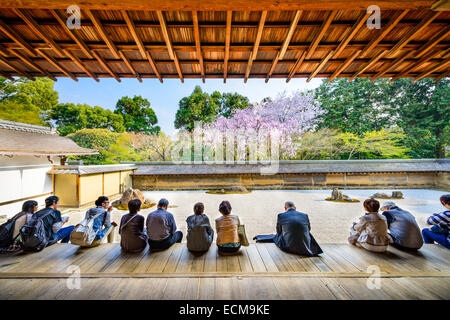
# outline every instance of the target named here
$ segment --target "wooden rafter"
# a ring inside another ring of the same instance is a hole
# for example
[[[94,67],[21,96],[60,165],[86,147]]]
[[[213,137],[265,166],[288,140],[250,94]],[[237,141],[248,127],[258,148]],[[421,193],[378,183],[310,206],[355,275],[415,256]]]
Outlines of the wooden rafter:
[[[120,57],[117,49],[115,45],[111,40],[108,35],[104,27],[101,23],[95,12],[90,10],[86,10],[86,12],[88,16],[94,25],[97,31],[102,39],[106,44],[111,51],[115,58],[119,59]]]
[[[19,35],[1,19],[0,20],[0,30],[4,33],[29,54],[33,57],[37,55],[36,51],[34,50],[32,46]]]
[[[25,63],[36,70],[42,73],[43,76],[47,76],[48,77],[54,81],[57,81],[57,79],[50,73],[42,68],[32,61],[27,57],[23,55],[15,50],[11,49],[8,49],[9,52],[17,57]]]
[[[170,58],[174,61],[177,72],[182,83],[184,83],[184,79],[178,59],[174,50],[173,51],[173,46],[171,40],[169,36],[165,19],[163,14],[162,11],[156,11],[160,24],[162,33],[165,41]]]
[[[361,50],[356,50],[351,56],[347,58],[343,64],[339,66],[333,74],[328,78],[328,82],[329,82],[333,80],[350,65],[353,60],[356,59],[361,52]]]
[[[438,76],[433,79],[434,82],[435,80],[435,82],[440,80],[446,77],[450,77],[450,70],[446,71],[448,72],[445,72]]]
[[[371,14],[371,12],[367,13],[366,11],[366,13],[361,15],[359,19],[357,21],[348,32],[346,36],[343,39],[335,50],[334,57],[338,57],[346,47],[351,40],[356,34],[359,30],[364,24]]]
[[[119,82],[121,82],[121,80],[117,74],[111,69],[101,56],[99,56],[97,52],[93,50],[91,51],[93,55],[104,69],[114,78]]]
[[[0,76],[1,76],[8,79],[8,80],[12,81],[16,80],[11,76],[9,75],[4,72],[0,72]]]
[[[137,33],[135,25],[129,14],[126,10],[121,10],[122,15],[124,18],[127,25],[128,29],[130,32],[138,47],[140,53],[143,59],[146,59],[146,52],[145,48],[141,39]]]
[[[70,58],[71,58],[74,63],[88,75],[92,78],[97,82],[99,82],[99,79],[94,73],[90,72],[80,59],[71,53],[69,50],[65,49],[64,48],[64,53]]]
[[[62,27],[71,38],[76,42],[79,47],[88,58],[93,59],[93,57],[89,48],[77,33],[76,30],[69,29],[63,16],[59,11],[55,10],[50,10],[50,11]]]
[[[0,57],[0,62],[2,63],[19,74],[20,75],[27,78],[31,80],[35,80],[35,78],[30,75],[26,72],[19,69],[13,65],[5,58],[1,56]]]
[[[286,80],[286,83],[288,83],[295,74],[296,73],[303,62],[306,56],[306,51],[302,51],[304,52],[301,52],[299,57],[293,66]]]
[[[294,17],[291,22],[287,35],[282,45],[280,50],[277,54],[267,75],[266,78],[265,82],[267,83],[275,68],[278,62],[278,61],[283,59],[289,45],[291,39],[295,31],[302,12],[301,10],[297,10],[295,13]]]
[[[353,75],[349,80],[349,81],[353,81],[356,77],[363,73],[368,69],[378,62],[378,60],[382,58],[386,54],[388,50],[382,50],[376,55],[368,62],[361,68],[356,72]]]
[[[228,68],[228,64],[230,47],[231,35],[232,15],[232,11],[227,11],[226,26],[226,35],[225,46],[224,65],[224,76],[223,80],[225,84],[226,83]]]
[[[193,11],[192,14],[193,20],[193,24],[194,28],[193,28],[196,47],[196,51],[200,66],[202,79],[203,83],[205,82],[205,74],[203,58],[201,47],[200,36],[199,27],[198,16],[197,11]]]
[[[402,77],[406,77],[408,74],[412,72],[426,63],[436,55],[436,52],[432,51],[434,52],[430,52],[417,61],[412,63],[406,68],[405,68],[403,72],[398,73],[398,74],[391,78],[391,81],[395,81]]]
[[[450,33],[450,26],[446,26],[442,31],[437,34],[421,47],[417,50],[416,58],[420,58],[428,52],[434,47],[441,41],[447,37]]]
[[[41,49],[37,49],[40,54],[51,64],[56,68],[62,72],[64,74],[69,77],[73,80],[77,82],[78,80],[71,72],[67,70],[58,63],[54,58],[50,56]]]
[[[400,12],[399,12],[393,16],[385,27],[380,30],[376,37],[373,38],[365,47],[362,51],[361,55],[359,56],[364,57],[372,51],[384,37],[392,31],[392,30],[401,20],[409,11],[409,9],[407,9]]]
[[[60,57],[64,57],[64,55],[63,51],[59,45],[55,43],[55,41],[48,36],[44,32],[39,25],[28,12],[22,9],[13,9],[13,10],[18,16],[24,20],[30,29],[50,46]]]
[[[426,17],[422,19],[420,23],[413,28],[409,30],[408,31],[402,38],[401,40],[397,42],[394,46],[387,54],[388,57],[391,57],[395,55],[400,50],[411,40],[420,32],[430,24],[437,16],[441,14],[441,12],[430,12],[430,13],[426,15]]]
[[[323,22],[317,34],[316,34],[307,51],[306,58],[306,59],[310,59],[320,42],[330,25],[332,21],[339,11],[337,10],[333,10],[331,11],[330,11],[327,17]]]
[[[434,66],[426,71],[417,76],[413,81],[417,81],[424,78],[429,76],[433,73],[437,72],[439,70],[450,67],[450,58],[448,58],[439,64]]]
[[[383,68],[376,74],[371,78],[371,82],[383,76],[387,73],[391,71],[393,71],[401,65],[404,61],[405,60],[413,56],[414,56],[415,52],[413,51],[409,51],[396,58],[391,64],[385,64]]]
[[[119,51],[119,54],[129,69],[132,73],[134,75],[135,75],[139,82],[142,82],[142,78],[141,77],[136,71],[131,64],[131,62],[129,60],[122,51]]]
[[[267,17],[267,11],[263,11],[260,18],[258,28],[257,35],[254,43],[252,52],[250,54],[244,78],[244,83],[246,83],[251,71],[251,69],[253,62],[256,58],[258,51],[259,46],[262,35],[263,30],[266,17]]]
[[[160,74],[152,57],[150,53],[150,51],[146,51],[146,55],[147,59],[149,62],[155,74],[161,83],[163,83],[163,80]]]
[[[322,60],[316,68],[311,74],[308,78],[307,81],[308,82],[310,82],[321,70],[326,64],[330,58],[334,55],[334,51],[330,51]]]

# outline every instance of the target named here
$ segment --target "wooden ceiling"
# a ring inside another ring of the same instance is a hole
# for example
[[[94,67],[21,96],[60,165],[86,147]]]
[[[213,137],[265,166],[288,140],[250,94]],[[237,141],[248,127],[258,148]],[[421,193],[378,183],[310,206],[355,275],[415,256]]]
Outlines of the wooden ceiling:
[[[43,76],[52,78],[69,77],[76,81],[83,77],[89,77],[97,81],[101,78],[135,78],[140,81],[145,78],[158,78],[162,83],[164,78],[178,78],[183,82],[185,78],[221,78],[225,81],[230,78],[263,78],[267,82],[272,78],[302,78],[327,77],[330,81],[338,77],[368,77],[372,79],[410,77],[416,80],[428,77],[438,80],[450,75],[450,14],[448,1],[410,0],[358,1],[324,0],[305,1],[299,0],[231,0],[227,1],[205,0],[109,0],[106,6],[104,1],[84,0],[79,4],[81,11],[81,28],[69,29],[66,25],[68,15],[65,8],[77,2],[70,0],[24,0],[18,1],[0,0],[0,75],[5,77],[24,76],[32,79]],[[381,8],[381,29],[369,29],[365,23],[370,16],[365,9],[374,3]]]

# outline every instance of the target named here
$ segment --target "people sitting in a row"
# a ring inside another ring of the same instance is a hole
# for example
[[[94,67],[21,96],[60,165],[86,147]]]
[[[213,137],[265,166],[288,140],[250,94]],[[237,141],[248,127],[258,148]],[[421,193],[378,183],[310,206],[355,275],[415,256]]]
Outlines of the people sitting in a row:
[[[426,221],[432,227],[422,230],[423,239],[418,225],[413,215],[407,211],[400,208],[392,201],[384,202],[379,213],[380,203],[372,198],[364,201],[363,206],[366,212],[351,228],[348,241],[352,244],[374,252],[385,252],[389,244],[403,250],[416,250],[422,247],[423,243],[438,243],[449,249],[450,194],[442,195],[440,200],[446,211],[434,214]],[[174,244],[182,241],[183,235],[177,228],[173,214],[167,211],[169,203],[165,198],[158,201],[157,210],[148,214],[147,219],[138,213],[141,208],[141,200],[131,200],[128,205],[129,213],[122,216],[119,231],[121,238],[121,247],[127,252],[141,252],[148,244],[152,250],[165,250]],[[278,214],[277,218],[276,235],[255,236],[256,241],[274,242],[281,250],[307,256],[315,256],[323,252],[310,232],[311,228],[308,215],[297,211],[293,202],[287,201],[284,206],[285,212]],[[5,251],[14,251],[20,244],[19,230],[33,219],[41,219],[49,246],[59,241],[67,243],[75,226],[62,227],[68,221],[68,217],[62,217],[58,209],[59,199],[55,196],[50,196],[45,201],[45,208],[37,212],[38,203],[30,199],[23,204],[22,211],[8,221],[14,221],[13,242]],[[240,221],[237,216],[231,214],[231,204],[227,201],[222,201],[219,206],[220,217],[215,220],[217,236],[216,242],[219,253],[235,253],[242,247],[239,233]],[[187,218],[187,248],[193,252],[206,252],[212,243],[214,235],[209,219],[204,213],[204,206],[201,202],[194,204],[194,214]],[[107,197],[100,196],[95,203],[96,207],[89,209],[86,213],[85,219],[94,218],[93,229],[96,234],[91,246],[99,245],[107,236],[109,242],[113,242],[113,228],[118,225],[110,220],[112,208]]]

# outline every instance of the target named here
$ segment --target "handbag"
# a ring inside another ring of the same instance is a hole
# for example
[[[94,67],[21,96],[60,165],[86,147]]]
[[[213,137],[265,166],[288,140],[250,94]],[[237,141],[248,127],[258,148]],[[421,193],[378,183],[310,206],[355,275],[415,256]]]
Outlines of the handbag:
[[[239,225],[238,228],[238,233],[240,242],[242,246],[249,246],[249,243],[246,234],[245,230],[245,226],[243,225]]]

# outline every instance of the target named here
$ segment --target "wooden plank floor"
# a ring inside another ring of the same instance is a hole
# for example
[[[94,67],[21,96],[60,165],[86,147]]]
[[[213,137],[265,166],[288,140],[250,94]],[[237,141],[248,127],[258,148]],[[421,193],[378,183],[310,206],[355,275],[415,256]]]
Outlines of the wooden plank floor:
[[[57,244],[37,253],[0,255],[0,299],[262,299],[450,299],[450,251],[438,245],[426,245],[416,253],[406,252],[391,248],[385,253],[374,253],[345,244],[321,244],[324,254],[318,257],[304,257],[283,252],[273,244],[253,244],[240,250],[239,254],[231,256],[220,256],[214,244],[204,255],[195,255],[187,250],[185,243],[176,244],[166,251],[150,252],[148,248],[141,253],[133,254],[121,252],[119,243],[101,245],[95,248],[83,249],[71,244]],[[69,289],[67,284],[74,281],[74,270],[80,274],[80,289]],[[379,278],[375,279],[372,274],[379,270]]]

